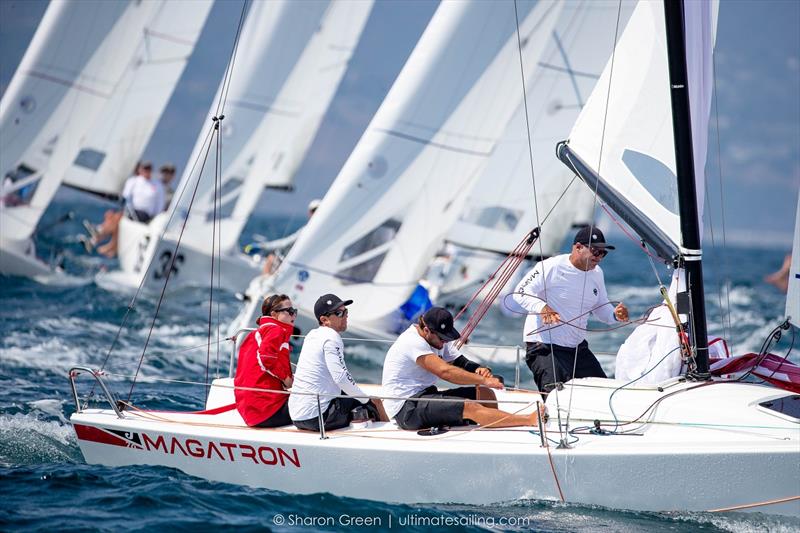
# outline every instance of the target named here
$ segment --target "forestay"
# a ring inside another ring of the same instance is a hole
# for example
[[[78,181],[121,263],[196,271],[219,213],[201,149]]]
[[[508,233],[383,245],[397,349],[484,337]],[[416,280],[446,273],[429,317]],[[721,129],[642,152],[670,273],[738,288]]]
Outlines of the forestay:
[[[285,291],[309,314],[316,297],[330,291],[355,300],[351,312],[355,320],[384,331],[393,331],[396,310],[410,297],[434,253],[462,209],[466,196],[484,169],[522,96],[520,66],[513,5],[487,2],[442,2],[387,96],[320,206],[272,281],[276,290]],[[533,72],[564,4],[520,2],[521,35],[529,36],[522,47],[527,74]]]
[[[570,134],[567,154],[560,154],[567,164],[588,167],[584,177],[593,189],[599,177],[598,195],[614,209],[667,261],[681,253],[680,221],[678,215],[677,185],[663,6],[660,2],[639,2],[608,64]],[[718,2],[685,2],[687,13],[686,41],[698,211],[702,216],[705,166],[712,84],[712,57]]]
[[[291,188],[295,174],[309,147],[347,67],[372,7],[372,0],[355,2],[314,0],[301,2],[282,0],[252,3],[241,34],[227,97],[221,131],[223,154],[220,191],[221,199],[217,214],[221,228],[221,250],[223,254],[235,252],[240,234],[260,197],[264,187]],[[192,163],[200,161],[207,146],[207,130],[203,127],[181,182],[200,180],[197,199],[192,207],[184,239],[185,243],[210,255],[214,207],[213,150],[202,177],[192,173]],[[223,79],[208,115],[208,125],[219,112],[217,107],[225,84]],[[185,193],[182,207],[186,207],[190,195]]]
[[[54,1],[49,6],[0,104],[0,168],[3,173],[1,221],[3,239],[21,241],[29,238],[62,180],[66,169],[78,153],[81,137],[96,120],[102,108],[111,98],[136,48],[139,36],[159,5],[154,2],[135,2],[129,3],[88,0],[80,2]]]
[[[508,253],[513,250],[526,232],[540,224],[553,208],[531,253],[538,256],[547,257],[557,254],[566,233],[575,225],[591,224],[594,210],[594,194],[578,181],[569,186],[574,174],[553,157],[553,146],[568,135],[614,48],[614,30],[618,14],[623,27],[635,4],[629,0],[567,2],[555,27],[549,36],[541,60],[532,66],[531,82],[527,89],[527,102],[536,197],[534,193],[524,104],[520,104],[496,148],[482,176],[469,196],[463,212],[447,237],[448,241],[461,246]]]
[[[124,77],[113,89],[113,94],[83,138],[79,153],[67,171],[64,181],[66,185],[104,195],[115,196],[120,194],[125,180],[132,174],[135,163],[139,159],[159,120],[193,50],[212,5],[212,0],[149,0],[156,9],[141,33],[132,37],[136,42],[136,51],[126,66]]]

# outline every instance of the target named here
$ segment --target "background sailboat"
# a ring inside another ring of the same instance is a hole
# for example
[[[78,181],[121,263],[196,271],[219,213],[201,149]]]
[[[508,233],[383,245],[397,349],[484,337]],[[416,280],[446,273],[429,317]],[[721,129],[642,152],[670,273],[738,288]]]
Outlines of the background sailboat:
[[[63,183],[73,188],[112,198],[120,196],[125,181],[132,173],[155,129],[190,57],[212,6],[212,0],[147,0],[155,11],[139,36],[136,50],[128,63],[124,76],[114,88],[113,94],[81,140],[81,148],[72,164],[66,171]]]
[[[485,168],[521,99],[518,46],[513,5],[501,10],[489,2],[458,2],[441,4],[384,101],[317,211],[274,277],[256,278],[248,290],[250,300],[234,323],[243,327],[252,325],[264,294],[270,291],[286,292],[307,317],[313,317],[313,303],[319,295],[333,291],[354,299],[349,328],[384,336],[401,327],[409,317],[400,309],[415,290],[428,265],[462,209],[467,195]],[[564,4],[524,3],[520,7],[523,60],[532,73],[550,36]]]
[[[460,216],[447,235],[449,260],[437,262],[437,268],[425,278],[433,301],[461,303],[496,270],[503,258],[513,250],[527,231],[541,225],[542,232],[530,253],[536,257],[549,257],[558,253],[566,235],[574,232],[573,228],[591,223],[594,216],[594,196],[590,190],[573,181],[574,174],[552,157],[552,147],[566,136],[595,85],[613,47],[612,29],[617,19],[624,26],[633,8],[631,3],[584,1],[566,3],[539,61],[530,67],[534,70],[527,86],[527,107],[521,103],[496,147],[484,172],[471,192]],[[530,125],[531,145],[526,133]],[[501,305],[506,306],[513,302],[502,301]]]
[[[37,258],[33,237],[38,222],[79,151],[81,138],[98,117],[122,78],[139,42],[138,37],[160,4],[155,2],[132,3],[89,1],[82,2],[55,1],[50,4],[29,47],[0,103],[0,168],[3,174],[0,214],[0,273],[28,276],[43,280],[52,277],[53,270]]]
[[[312,142],[342,77],[371,10],[372,2],[300,1],[253,2],[247,15],[236,53],[229,67],[230,85],[223,79],[208,115],[210,125],[212,117],[224,113],[221,129],[222,156],[219,183],[215,185],[214,152],[202,169],[203,156],[209,148],[209,137],[206,129],[200,133],[169,210],[147,225],[129,220],[120,223],[119,270],[97,278],[105,285],[137,287],[144,277],[146,283],[163,279],[171,261],[184,220],[188,217],[170,280],[170,288],[208,283],[213,250],[220,252],[222,286],[232,290],[243,290],[247,281],[260,272],[260,265],[239,251],[239,238],[265,187],[291,188],[294,175]],[[189,210],[193,187],[199,182],[196,198]],[[211,240],[215,211],[217,243]],[[219,106],[223,95],[228,99],[224,112]]]

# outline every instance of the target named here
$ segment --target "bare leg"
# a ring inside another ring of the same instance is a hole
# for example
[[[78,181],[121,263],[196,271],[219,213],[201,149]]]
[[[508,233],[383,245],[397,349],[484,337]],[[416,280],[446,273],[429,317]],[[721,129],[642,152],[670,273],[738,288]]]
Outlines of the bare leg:
[[[788,289],[788,278],[791,265],[791,255],[786,255],[782,267],[777,271],[769,275],[765,276],[764,281],[773,285],[782,292],[786,293]]]
[[[389,418],[386,413],[383,405],[381,400],[377,398],[370,398],[375,405],[379,413],[380,417],[380,421],[384,422],[388,422]]]
[[[110,258],[113,258],[117,252],[118,240],[119,222],[121,218],[121,212],[120,217],[116,218],[115,223],[111,232],[111,238],[108,243],[102,246],[97,249],[98,253]]]
[[[534,412],[528,415],[517,415],[509,413],[493,408],[488,408],[480,404],[467,402],[464,406],[463,418],[472,420],[483,426],[497,427],[537,426],[539,413]],[[541,415],[545,413],[543,404],[540,408]]]
[[[497,400],[495,393],[490,389],[486,387],[477,386],[476,398],[482,406],[492,409],[498,409]]]

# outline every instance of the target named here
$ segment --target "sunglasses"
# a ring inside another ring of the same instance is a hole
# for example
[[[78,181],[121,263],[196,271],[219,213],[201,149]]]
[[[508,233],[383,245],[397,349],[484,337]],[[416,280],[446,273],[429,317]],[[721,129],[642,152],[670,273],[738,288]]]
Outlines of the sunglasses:
[[[348,310],[345,308],[336,311],[330,312],[332,313],[327,313],[328,316],[333,315],[340,318],[344,316],[348,315]]]
[[[592,255],[597,258],[601,258],[605,257],[608,253],[608,251],[607,250],[593,247],[588,247]]]
[[[295,317],[298,313],[298,309],[293,307],[287,307],[283,308],[277,309],[272,312],[277,313],[285,312]]]

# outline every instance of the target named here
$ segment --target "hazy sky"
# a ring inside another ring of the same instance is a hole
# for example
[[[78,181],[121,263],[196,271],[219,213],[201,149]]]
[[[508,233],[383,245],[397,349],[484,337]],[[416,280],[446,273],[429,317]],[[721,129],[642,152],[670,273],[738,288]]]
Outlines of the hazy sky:
[[[790,246],[800,179],[800,0],[757,1],[747,0],[721,0],[716,53],[716,105],[712,109],[708,164],[709,208],[716,236],[721,236],[720,216],[724,208],[727,241],[756,243],[768,246]],[[311,198],[322,195],[333,180],[377,108],[436,7],[434,0],[378,0],[344,79],[308,157],[297,174],[295,194],[270,192],[261,199],[276,211],[300,213]],[[176,163],[180,172],[193,146],[226,63],[229,48],[241,8],[241,0],[218,0],[211,12],[208,24],[144,156],[158,165],[169,160]],[[4,91],[47,5],[47,0],[0,0],[0,93]],[[720,196],[720,167],[723,192]]]

